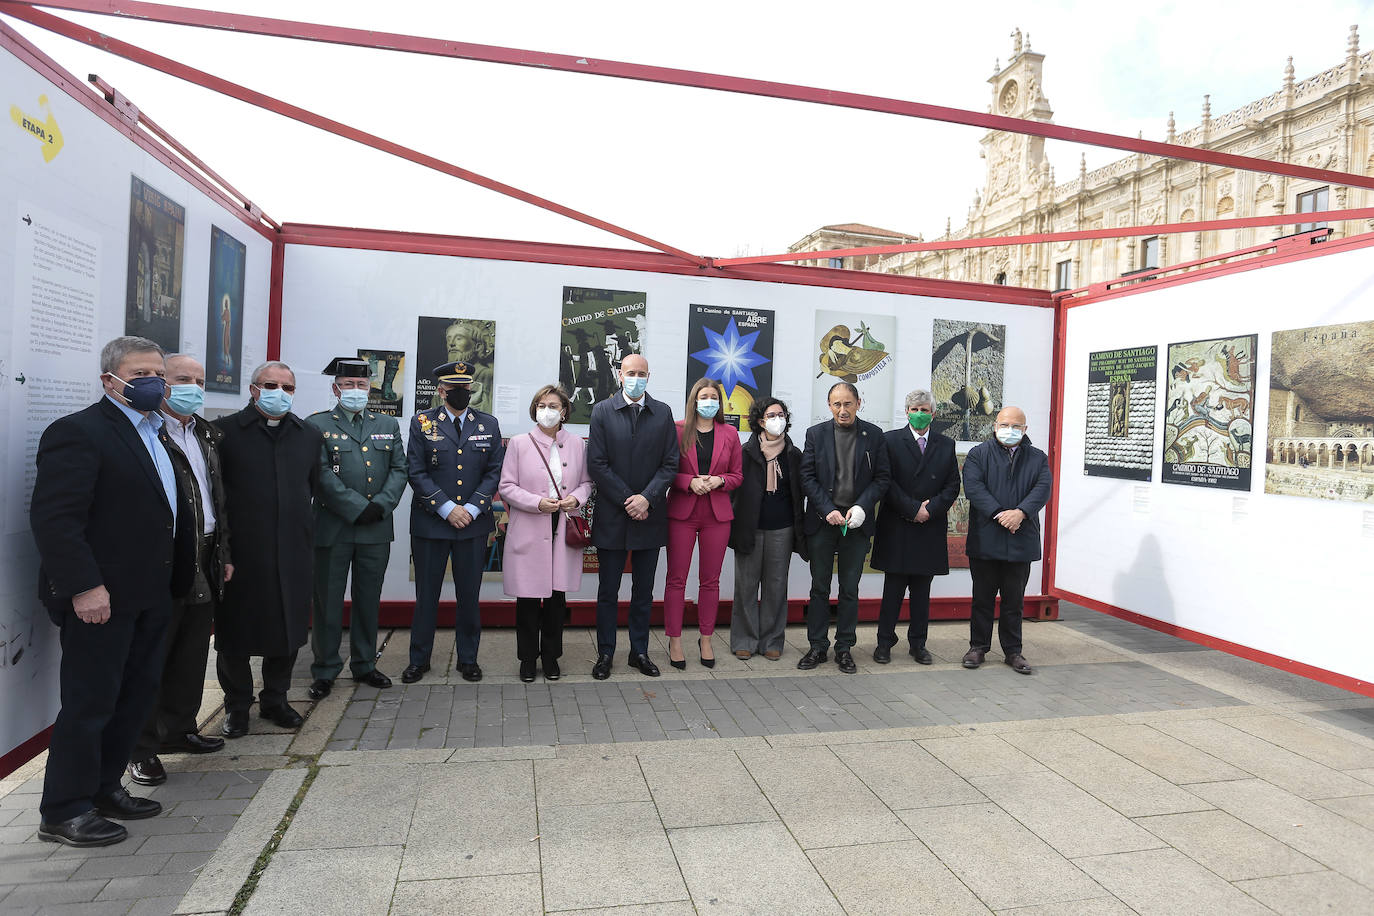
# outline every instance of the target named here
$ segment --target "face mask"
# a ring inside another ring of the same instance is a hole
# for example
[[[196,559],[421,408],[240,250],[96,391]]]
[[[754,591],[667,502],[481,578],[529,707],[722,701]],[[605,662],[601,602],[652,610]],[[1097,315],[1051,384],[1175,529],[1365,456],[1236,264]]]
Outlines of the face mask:
[[[632,399],[636,399],[644,393],[647,387],[647,377],[634,376],[623,378],[623,389],[626,395]]]
[[[256,404],[261,411],[273,419],[280,418],[290,411],[293,399],[292,395],[279,388],[277,389],[261,389]]]
[[[160,407],[166,392],[166,379],[154,376],[140,377],[127,382],[110,372],[112,378],[124,385],[122,396],[134,411],[153,411]]]
[[[340,391],[339,400],[344,409],[356,413],[365,408],[368,402],[369,392],[364,389],[345,389]]]
[[[714,399],[709,400],[698,400],[696,403],[696,410],[701,417],[710,419],[715,417],[719,410],[719,401]]]
[[[908,411],[908,418],[910,426],[917,430],[921,430],[925,429],[931,424],[933,417],[931,413],[926,411]]]
[[[456,411],[460,411],[467,408],[471,399],[471,392],[468,388],[455,387],[448,390],[445,394],[445,402]]]
[[[1010,427],[996,429],[995,434],[999,442],[1009,447],[1016,446],[1021,440],[1024,434],[1022,430]]]
[[[204,401],[204,390],[197,384],[183,384],[181,385],[172,385],[167,400],[167,406],[173,412],[182,416],[190,416],[198,412],[202,408]]]
[[[562,419],[562,414],[560,410],[552,408],[538,408],[536,411],[536,420],[539,426],[545,429],[553,429],[558,426]]]
[[[764,429],[771,435],[777,437],[783,434],[787,425],[787,419],[784,417],[771,417],[764,420]]]

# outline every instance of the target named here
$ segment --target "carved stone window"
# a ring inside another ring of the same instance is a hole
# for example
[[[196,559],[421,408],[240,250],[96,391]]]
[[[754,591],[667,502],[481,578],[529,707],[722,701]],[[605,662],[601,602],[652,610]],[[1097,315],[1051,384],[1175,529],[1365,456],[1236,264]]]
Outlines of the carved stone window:
[[[1019,97],[1019,88],[1018,83],[1014,80],[1009,80],[1004,86],[999,97],[999,107],[1002,113],[1009,115],[1015,110]]]

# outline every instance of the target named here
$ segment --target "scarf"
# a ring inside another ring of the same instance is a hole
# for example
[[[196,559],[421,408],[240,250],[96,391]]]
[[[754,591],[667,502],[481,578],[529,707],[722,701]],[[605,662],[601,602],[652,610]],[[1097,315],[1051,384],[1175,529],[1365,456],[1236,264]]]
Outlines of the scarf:
[[[785,448],[788,439],[784,436],[770,442],[765,436],[759,435],[759,442],[767,467],[766,492],[773,493],[777,491],[779,479],[782,475],[779,459]]]

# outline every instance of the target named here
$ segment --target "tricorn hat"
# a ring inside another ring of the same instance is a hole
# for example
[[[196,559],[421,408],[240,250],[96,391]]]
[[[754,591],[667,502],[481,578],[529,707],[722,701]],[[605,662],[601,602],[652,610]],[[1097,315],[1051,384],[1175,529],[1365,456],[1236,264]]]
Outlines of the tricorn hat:
[[[371,374],[370,364],[365,360],[354,357],[336,357],[324,368],[323,374],[337,378],[370,378]]]

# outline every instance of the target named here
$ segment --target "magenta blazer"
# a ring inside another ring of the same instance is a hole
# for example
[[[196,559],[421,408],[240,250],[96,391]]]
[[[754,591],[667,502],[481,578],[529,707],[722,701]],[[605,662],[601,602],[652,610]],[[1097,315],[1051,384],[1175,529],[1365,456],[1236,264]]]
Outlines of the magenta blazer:
[[[667,507],[669,519],[685,520],[690,517],[700,499],[709,499],[714,516],[720,522],[730,522],[733,518],[733,510],[727,493],[742,485],[742,450],[736,429],[728,424],[716,424],[710,469],[703,471],[698,469],[696,450],[691,448],[688,454],[680,454],[677,474],[668,492]],[[702,496],[692,493],[689,488],[692,478],[703,474],[721,477],[724,483],[722,487]],[[683,423],[679,420],[676,424],[679,443],[681,440]]]
[[[509,438],[498,491],[510,514],[504,547],[502,576],[505,595],[516,597],[543,598],[551,596],[552,591],[575,592],[580,588],[583,561],[581,548],[567,547],[564,534],[567,519],[560,511],[557,532],[552,531],[549,515],[538,511],[539,500],[550,496],[550,477],[529,435],[521,434]],[[572,495],[583,505],[591,494],[592,484],[587,473],[584,444],[581,438],[560,429],[556,435],[558,456],[561,460],[562,488],[565,495]],[[549,439],[537,427],[533,434],[542,447],[547,448]]]

